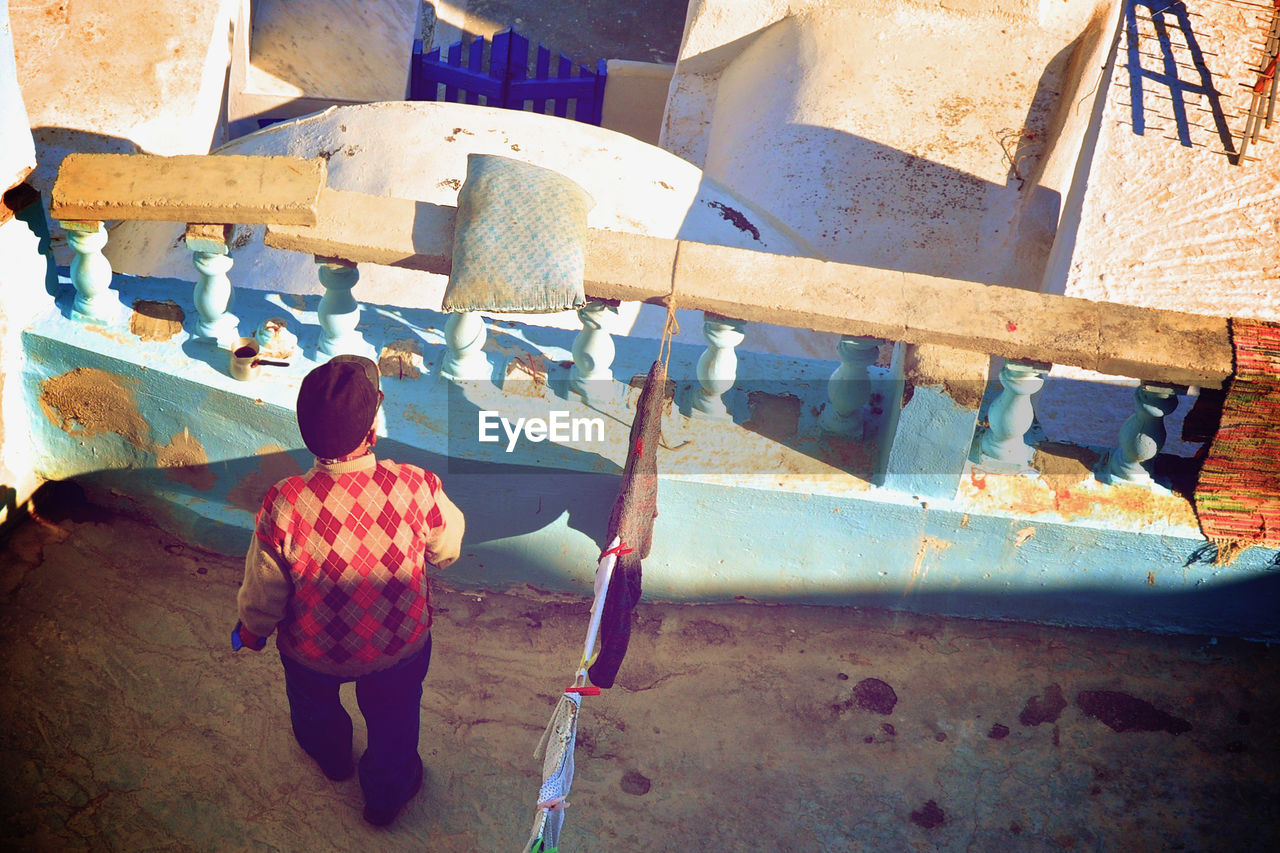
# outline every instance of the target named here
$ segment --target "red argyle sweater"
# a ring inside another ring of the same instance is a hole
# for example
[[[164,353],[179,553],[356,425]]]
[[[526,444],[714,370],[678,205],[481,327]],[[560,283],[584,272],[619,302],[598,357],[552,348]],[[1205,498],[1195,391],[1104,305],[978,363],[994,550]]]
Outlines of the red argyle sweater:
[[[249,620],[256,615],[260,623],[277,609],[282,611],[278,626],[280,651],[316,670],[342,676],[355,676],[383,669],[418,651],[426,642],[432,621],[429,586],[424,569],[425,558],[439,559],[442,542],[460,539],[460,530],[446,532],[446,514],[462,518],[444,494],[438,476],[414,466],[376,459],[370,454],[347,462],[319,463],[307,473],[282,480],[269,489],[257,517],[255,539],[246,562],[246,581],[241,590],[241,613],[247,627],[259,633]],[[270,590],[274,575],[288,581],[291,590]],[[267,580],[250,583],[255,560]]]

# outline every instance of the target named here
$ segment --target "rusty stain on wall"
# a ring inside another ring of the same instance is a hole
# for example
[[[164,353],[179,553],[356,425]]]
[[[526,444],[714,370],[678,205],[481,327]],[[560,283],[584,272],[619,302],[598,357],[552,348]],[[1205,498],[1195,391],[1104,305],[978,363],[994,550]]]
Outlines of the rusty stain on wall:
[[[1055,492],[1068,490],[1090,479],[1100,457],[1097,452],[1083,446],[1054,442],[1043,442],[1035,450],[1031,464],[1041,475]]]
[[[167,341],[182,331],[185,314],[178,304],[170,300],[162,302],[151,300],[138,299],[134,301],[130,321],[130,332],[144,341]]]
[[[550,390],[548,384],[548,369],[546,359],[540,354],[529,353],[516,356],[509,361],[505,368],[501,387],[505,393],[532,398],[545,398]]]
[[[384,346],[379,355],[378,361],[379,371],[382,376],[403,379],[417,379],[425,369],[424,361],[419,342],[411,337],[393,341]]]
[[[926,535],[921,537],[904,592],[909,595],[919,582],[923,580],[929,571],[924,565],[928,553],[931,548],[936,552],[940,552],[950,547],[954,543],[950,541]]]
[[[287,453],[283,447],[273,444],[260,447],[256,452],[258,466],[256,470],[247,475],[230,490],[227,497],[228,502],[236,507],[255,514],[260,507],[263,497],[271,486],[280,480],[303,473],[302,469],[295,459]]]
[[[130,346],[134,344],[134,340],[121,333],[107,329],[101,326],[89,324],[82,327],[87,331],[98,335],[121,345]]]
[[[74,437],[91,437],[105,433],[117,433],[137,449],[148,449],[150,427],[139,414],[132,391],[123,384],[136,382],[102,370],[91,368],[78,368],[45,381],[41,385],[40,405],[49,421]]]
[[[45,380],[41,386],[40,405],[49,421],[73,437],[88,438],[107,433],[117,433],[138,450],[155,455],[157,467],[163,469],[166,477],[204,491],[214,488],[217,476],[209,469],[207,455],[201,443],[185,428],[163,446],[149,439],[151,428],[140,414],[132,391],[126,384],[137,384],[134,380],[95,368],[77,368],[62,375]]]
[[[999,511],[1029,516],[1053,512],[1068,521],[1090,518],[1105,519],[1137,530],[1154,524],[1198,527],[1194,511],[1189,501],[1179,494],[1154,491],[1144,486],[1101,483],[1093,477],[1090,469],[1099,456],[1096,452],[1082,447],[1041,445],[1048,452],[1036,454],[1032,466],[1045,466],[1040,477],[984,472],[980,478],[974,474],[961,481],[958,497],[968,502],[976,511]]]
[[[173,436],[169,444],[155,447],[158,467],[164,470],[166,478],[186,484],[198,490],[207,491],[213,489],[216,484],[217,477],[208,466],[207,454],[201,443],[185,427],[181,432]]]
[[[777,441],[793,441],[798,434],[802,402],[795,394],[773,394],[761,391],[752,391],[747,394],[750,414],[749,419],[742,424],[744,428]]]

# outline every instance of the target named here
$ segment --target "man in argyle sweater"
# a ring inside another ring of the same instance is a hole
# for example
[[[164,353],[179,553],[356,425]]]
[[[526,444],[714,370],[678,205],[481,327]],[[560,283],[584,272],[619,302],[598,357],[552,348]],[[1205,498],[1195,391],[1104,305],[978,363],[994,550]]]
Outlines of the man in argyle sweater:
[[[264,497],[246,560],[244,580],[238,594],[239,620],[232,644],[261,649],[274,630],[282,662],[293,730],[298,742],[332,780],[345,780],[353,774],[351,719],[339,701],[339,684],[355,680],[357,701],[367,725],[368,746],[359,762],[359,777],[365,800],[364,819],[376,825],[388,825],[421,787],[423,770],[418,748],[422,684],[430,663],[432,610],[424,561],[444,569],[458,558],[465,521],[431,471],[374,457],[375,417],[382,398],[376,364],[361,356],[338,356],[310,372],[301,383],[296,413],[303,442],[318,459],[311,471],[276,482]]]

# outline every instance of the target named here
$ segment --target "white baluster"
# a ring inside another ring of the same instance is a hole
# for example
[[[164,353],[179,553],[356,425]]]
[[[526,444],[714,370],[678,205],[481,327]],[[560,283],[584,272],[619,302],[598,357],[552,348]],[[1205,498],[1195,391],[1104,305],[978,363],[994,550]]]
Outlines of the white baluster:
[[[616,308],[611,304],[597,300],[590,300],[577,312],[583,327],[576,337],[572,348],[573,364],[570,376],[570,388],[588,402],[598,401],[607,398],[612,387],[613,374],[610,366],[615,356],[615,348],[611,335],[603,326],[609,313],[616,313]]]
[[[1108,482],[1150,485],[1154,482],[1143,464],[1155,458],[1164,444],[1167,436],[1164,418],[1178,406],[1177,390],[1168,386],[1143,384],[1134,392],[1138,410],[1121,426],[1119,447],[1111,451],[1104,477]]]
[[[230,256],[227,239],[232,226],[189,225],[185,238],[187,247],[192,253],[193,264],[198,273],[198,279],[194,287],[193,298],[199,316],[194,337],[211,339],[220,345],[229,346],[239,339],[237,318],[228,312],[234,294],[228,274],[234,262]]]
[[[819,417],[819,425],[825,431],[862,437],[865,425],[863,408],[870,400],[870,382],[868,369],[878,358],[880,341],[874,338],[844,337],[837,343],[837,353],[841,361],[828,380],[828,393],[829,401]]]
[[[1045,365],[1006,361],[999,374],[1002,391],[990,407],[988,414],[989,427],[981,434],[977,463],[992,462],[1021,467],[1029,466],[1034,450],[1027,445],[1024,438],[1034,421],[1032,396],[1043,388]]]
[[[318,350],[323,355],[353,354],[375,357],[374,351],[358,330],[360,307],[353,297],[351,292],[359,277],[358,267],[352,263],[317,258],[319,280],[326,290],[318,308],[318,322],[321,328]]]
[[[483,349],[487,336],[487,328],[482,314],[472,311],[450,313],[445,325],[444,334],[447,349],[440,367],[440,375],[451,381],[484,380],[492,378],[492,367]]]
[[[63,222],[63,226],[70,246],[75,253],[69,272],[77,293],[72,306],[72,317],[81,322],[108,325],[118,320],[123,312],[123,306],[117,293],[110,289],[113,273],[110,263],[102,253],[107,241],[107,232],[102,222]]]
[[[704,311],[703,333],[709,347],[698,360],[697,373],[701,388],[694,391],[691,411],[700,415],[720,419],[732,417],[724,398],[736,382],[737,359],[735,349],[745,338],[743,321],[728,318]]]

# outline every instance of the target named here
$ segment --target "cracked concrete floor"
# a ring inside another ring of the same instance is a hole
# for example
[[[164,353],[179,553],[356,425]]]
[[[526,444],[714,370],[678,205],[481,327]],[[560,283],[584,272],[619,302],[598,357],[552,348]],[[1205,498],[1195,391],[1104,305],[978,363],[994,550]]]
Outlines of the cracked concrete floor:
[[[852,608],[643,605],[618,687],[583,703],[576,775],[563,841],[565,851],[714,850],[1275,850],[1280,842],[1280,650],[1231,641],[930,618]],[[0,661],[7,685],[0,697],[0,846],[8,850],[519,850],[529,828],[540,768],[531,753],[576,657],[586,619],[586,602],[526,594],[471,594],[437,585],[435,652],[423,702],[422,750],[429,773],[424,791],[388,831],[363,824],[358,784],[328,782],[291,740],[278,658],[228,650],[240,561],[192,550],[163,530],[62,496],[10,531],[0,553]],[[466,581],[461,563],[443,579]],[[357,713],[357,750],[365,737]]]

